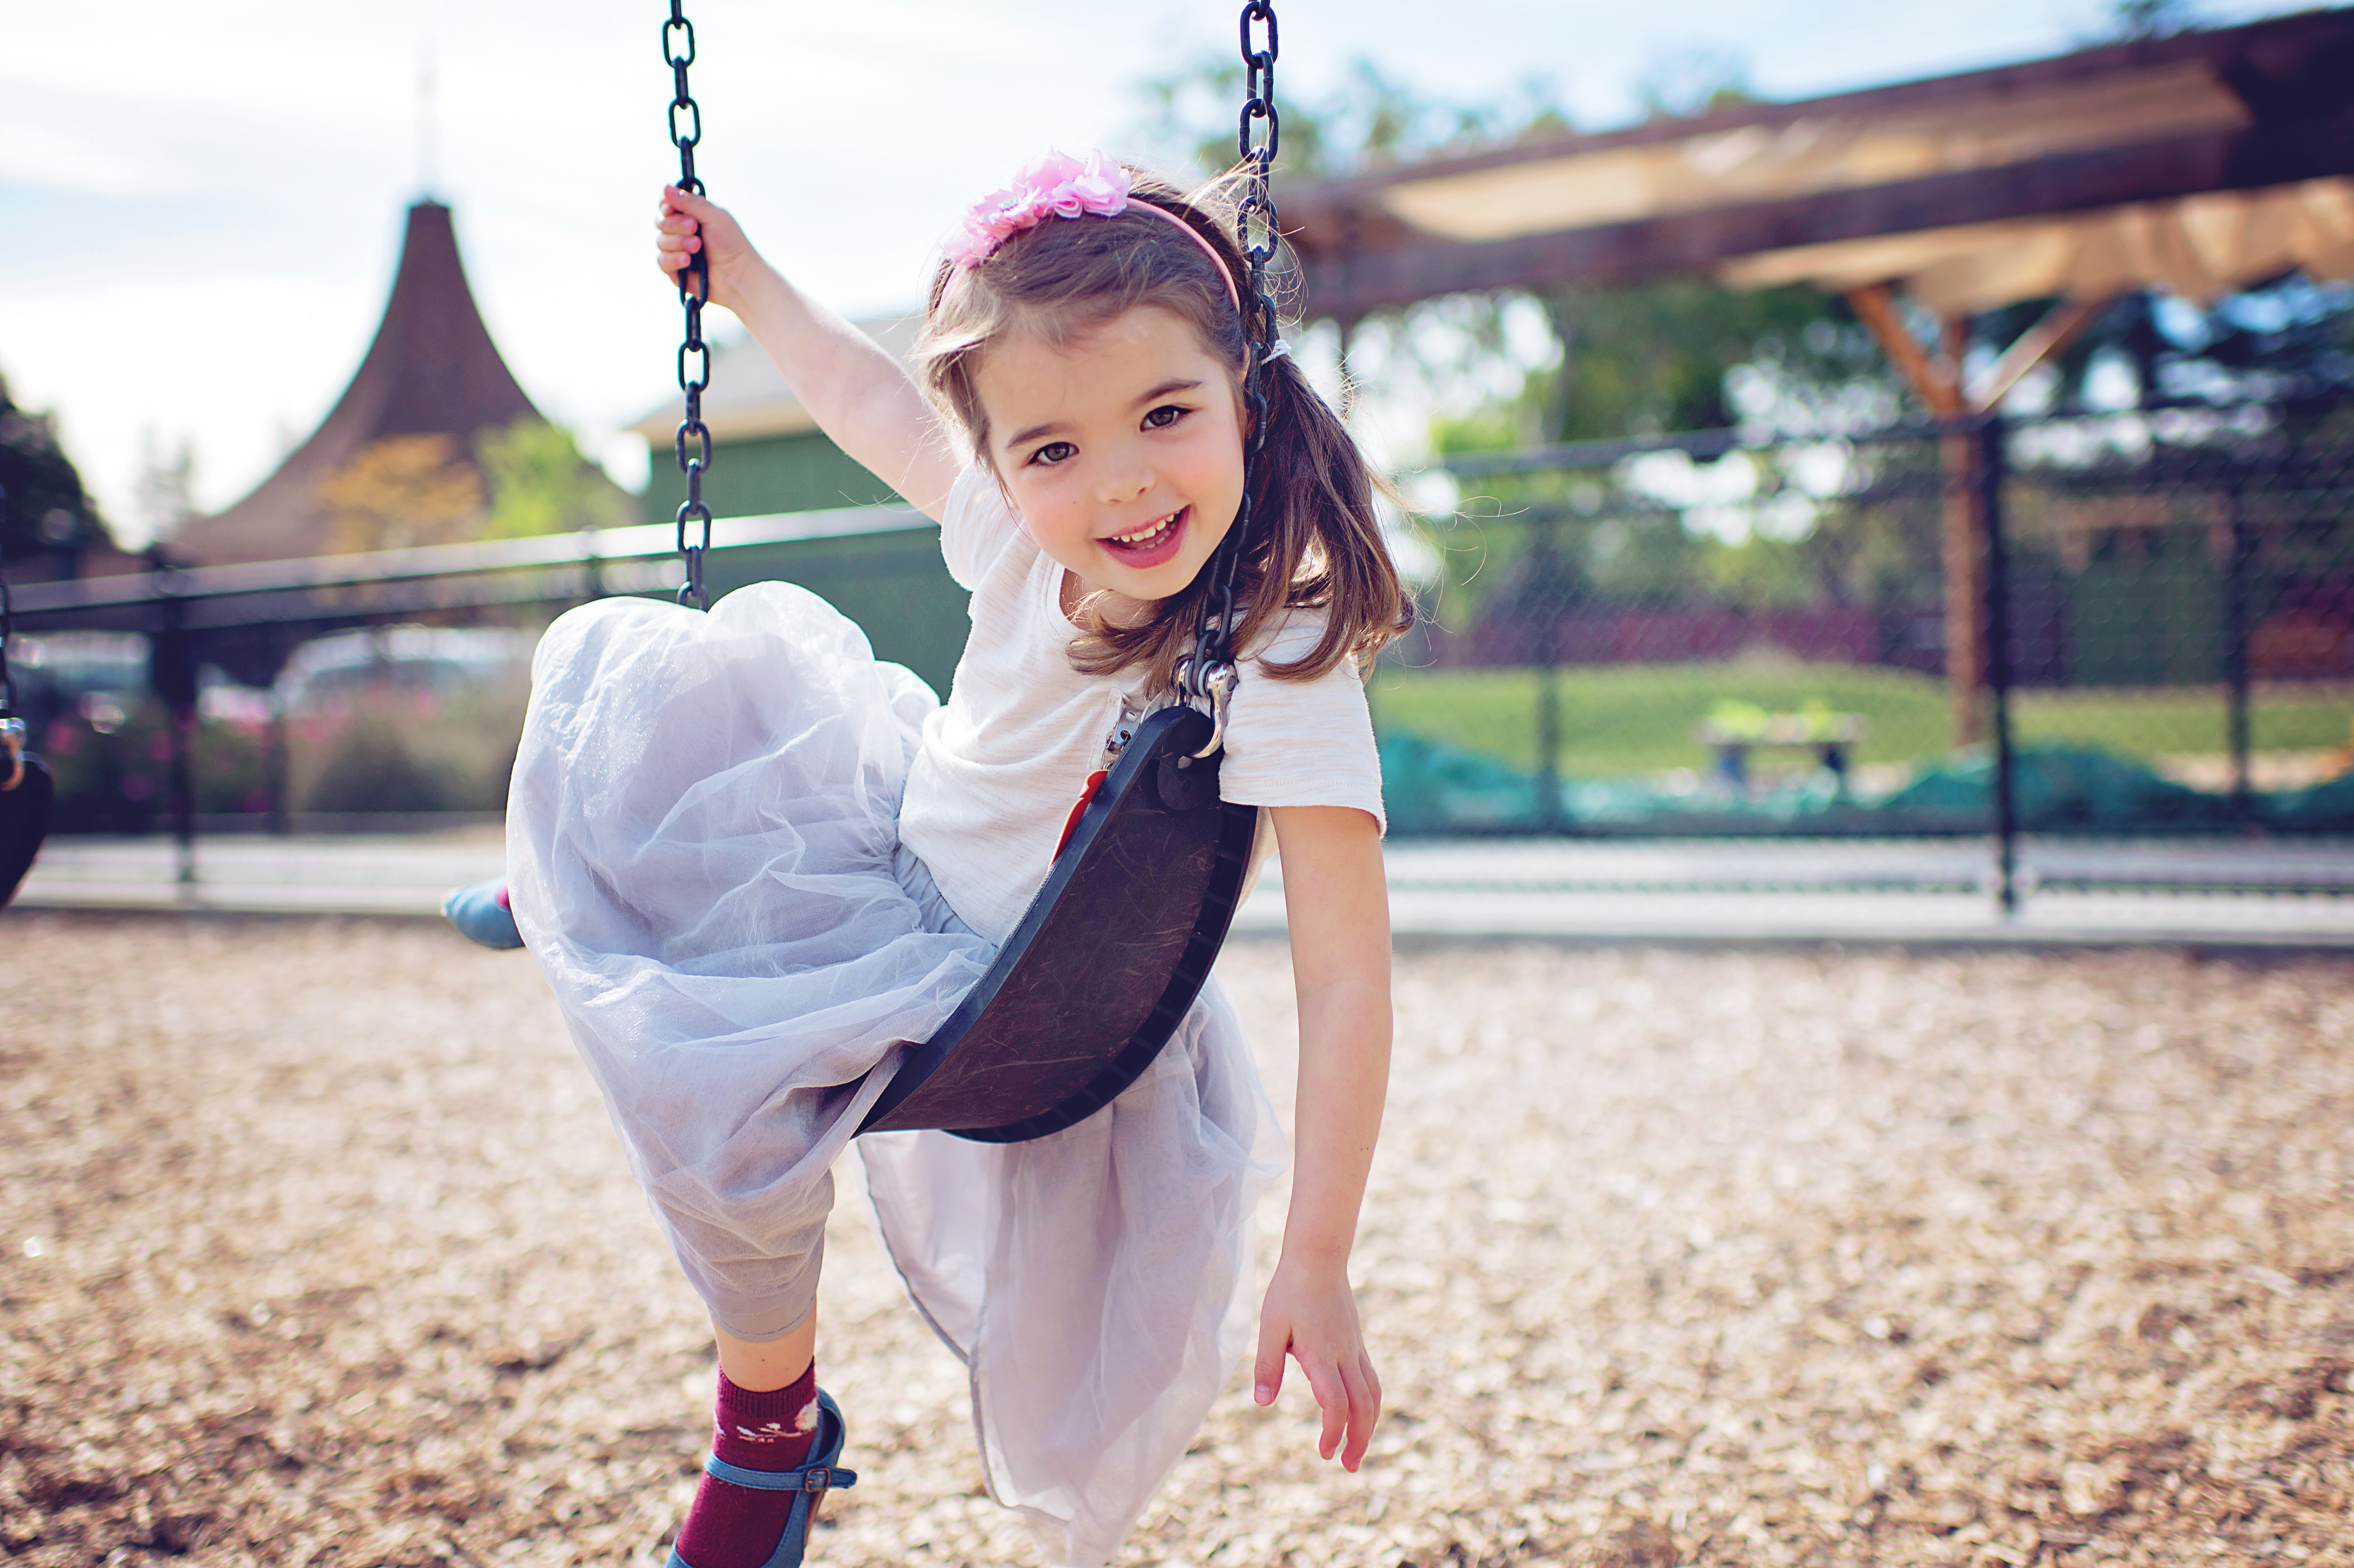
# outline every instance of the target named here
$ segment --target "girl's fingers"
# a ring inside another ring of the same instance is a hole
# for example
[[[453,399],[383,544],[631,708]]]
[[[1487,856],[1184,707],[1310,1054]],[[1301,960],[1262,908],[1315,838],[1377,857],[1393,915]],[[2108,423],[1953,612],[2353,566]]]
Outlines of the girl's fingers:
[[[1341,1444],[1347,1428],[1350,1413],[1349,1393],[1338,1367],[1329,1362],[1312,1362],[1301,1357],[1302,1368],[1321,1412],[1322,1422],[1317,1446],[1320,1458],[1331,1459]]]
[[[707,199],[684,191],[673,185],[666,185],[663,191],[661,207],[666,213],[683,213],[698,219],[707,217],[717,209]]]
[[[1288,1332],[1263,1319],[1254,1367],[1254,1399],[1261,1406],[1272,1405],[1283,1382],[1285,1355],[1289,1344]]]
[[[1369,1361],[1360,1355],[1353,1362],[1343,1366],[1341,1375],[1348,1399],[1348,1432],[1341,1456],[1342,1467],[1355,1473],[1369,1445],[1379,1413],[1380,1400]]]

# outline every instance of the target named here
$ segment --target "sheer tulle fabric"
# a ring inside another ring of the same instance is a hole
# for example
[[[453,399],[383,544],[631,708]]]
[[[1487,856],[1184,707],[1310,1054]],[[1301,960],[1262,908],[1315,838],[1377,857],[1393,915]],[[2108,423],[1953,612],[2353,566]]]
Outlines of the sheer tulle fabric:
[[[805,589],[766,583],[728,595],[707,616],[644,599],[601,600],[561,617],[541,642],[507,817],[512,900],[519,926],[605,1098],[636,1174],[690,1281],[729,1332],[763,1340],[792,1328],[814,1303],[833,1163],[884,1085],[898,1043],[929,1036],[994,956],[939,898],[928,868],[897,843],[898,802],[934,695],[907,670],[875,661],[859,629]],[[977,1425],[993,1493],[1025,1512],[1049,1561],[1090,1568],[1108,1561],[1193,1435],[1248,1338],[1252,1203],[1280,1160],[1280,1139],[1234,1014],[1214,985],[1150,1073],[1105,1112],[1055,1138],[998,1148],[923,1132],[865,1139],[864,1160],[879,1228],[921,1311],[970,1368]]]
[[[981,1145],[932,1133],[873,1134],[858,1143],[880,1229],[918,1306],[970,1369],[979,1445],[993,1497],[1023,1512],[1047,1562],[1093,1568],[1108,1561],[1193,1437],[1227,1376],[1249,1345],[1254,1319],[1252,1209],[1283,1159],[1279,1134],[1231,1005],[1214,980],[1151,1069],[1105,1111],[1055,1137],[1014,1145]]]

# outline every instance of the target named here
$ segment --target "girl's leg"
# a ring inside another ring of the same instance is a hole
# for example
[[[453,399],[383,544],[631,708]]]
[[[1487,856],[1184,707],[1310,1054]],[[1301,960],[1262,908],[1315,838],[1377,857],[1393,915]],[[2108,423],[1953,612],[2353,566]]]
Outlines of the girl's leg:
[[[783,1388],[813,1364],[817,1314],[813,1308],[801,1324],[778,1340],[764,1341],[739,1340],[714,1323],[720,1368],[736,1385],[748,1390],[766,1392]]]
[[[796,1328],[776,1340],[741,1340],[715,1325],[720,1370],[712,1450],[726,1464],[763,1471],[790,1471],[807,1462],[817,1430],[817,1393],[813,1356],[817,1314],[813,1308]],[[758,1568],[771,1557],[789,1520],[796,1494],[743,1487],[706,1473],[676,1541],[675,1554],[694,1568]]]

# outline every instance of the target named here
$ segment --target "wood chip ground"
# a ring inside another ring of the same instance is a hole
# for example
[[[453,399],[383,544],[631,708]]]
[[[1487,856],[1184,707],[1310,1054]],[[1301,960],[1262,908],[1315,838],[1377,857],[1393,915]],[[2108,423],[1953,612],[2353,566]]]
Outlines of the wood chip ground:
[[[1361,1477],[1317,1463],[1303,1390],[1264,1413],[1232,1385],[1121,1561],[1180,1568],[1490,1568],[1493,1565],[2354,1563],[2354,968],[2334,961],[2206,962],[2164,953],[1982,957],[1559,950],[1532,946],[1436,948],[1400,959],[1396,1083],[1355,1267],[1390,1408]],[[713,1373],[704,1323],[629,1181],[601,1107],[525,958],[479,952],[429,926],[15,915],[0,926],[0,1554],[25,1563],[657,1564],[695,1481]],[[905,1304],[846,1180],[823,1287],[823,1378],[849,1412],[859,1489],[831,1499],[811,1564],[1029,1564],[1031,1549],[980,1491],[960,1368]],[[1286,1103],[1293,1016],[1284,949],[1253,941],[1221,963]]]

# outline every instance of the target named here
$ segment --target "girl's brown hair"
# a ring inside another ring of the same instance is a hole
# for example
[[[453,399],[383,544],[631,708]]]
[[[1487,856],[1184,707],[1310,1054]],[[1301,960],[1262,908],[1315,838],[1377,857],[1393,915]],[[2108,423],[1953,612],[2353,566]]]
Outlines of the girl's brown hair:
[[[932,285],[923,359],[925,389],[985,455],[990,428],[973,384],[977,363],[991,344],[1012,333],[1029,333],[1059,346],[1140,304],[1177,313],[1241,387],[1249,352],[1245,323],[1210,256],[1157,216],[1128,213],[1049,220],[1011,237],[976,268],[942,266]],[[1365,660],[1412,624],[1413,609],[1384,541],[1373,497],[1384,489],[1338,418],[1288,355],[1262,366],[1267,429],[1251,471],[1247,533],[1235,570],[1236,654],[1251,652],[1287,608],[1317,608],[1327,619],[1318,644],[1296,662],[1262,665],[1273,678],[1312,679],[1347,658]],[[1070,652],[1076,668],[1104,675],[1141,664],[1152,690],[1172,689],[1178,663],[1190,654],[1211,593],[1208,566],[1187,588],[1162,601],[1148,622],[1123,628],[1089,614]],[[1134,175],[1129,197],[1173,214],[1213,249],[1228,275],[1239,283],[1248,273],[1221,213],[1233,175],[1190,197],[1153,175]]]

